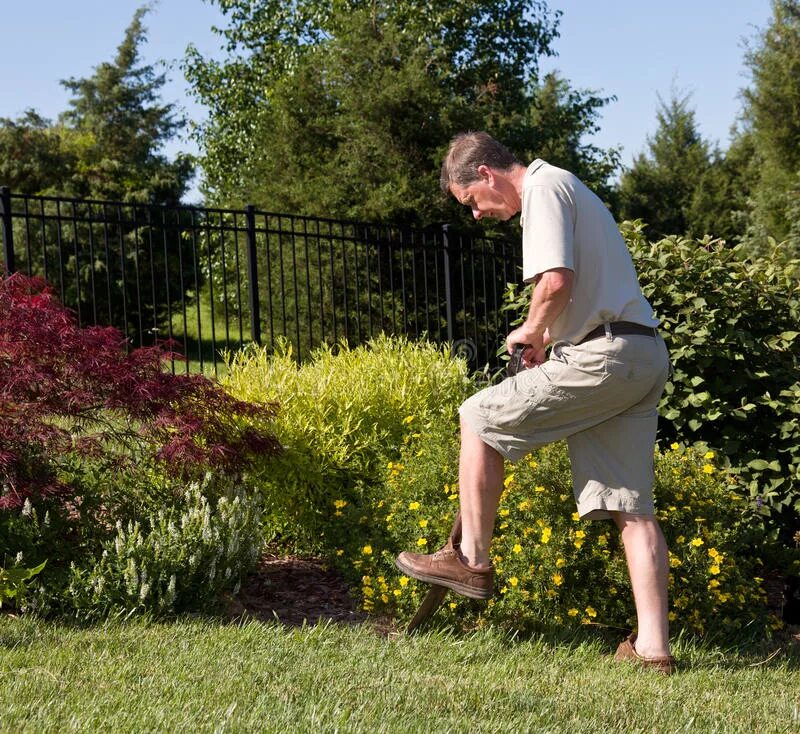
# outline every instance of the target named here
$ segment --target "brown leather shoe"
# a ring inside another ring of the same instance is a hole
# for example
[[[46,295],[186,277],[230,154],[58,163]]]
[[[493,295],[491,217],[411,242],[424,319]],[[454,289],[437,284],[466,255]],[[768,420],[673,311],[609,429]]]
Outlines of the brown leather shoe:
[[[670,675],[676,672],[676,663],[673,656],[666,656],[649,658],[641,656],[636,652],[635,648],[636,634],[632,633],[619,645],[613,659],[617,662],[628,661],[633,662],[646,669],[650,669],[666,675]]]
[[[489,599],[493,593],[493,582],[494,572],[492,568],[484,570],[470,568],[462,560],[456,548],[449,541],[444,547],[435,553],[428,555],[406,552],[402,552],[396,559],[395,564],[406,575],[417,580],[449,588],[462,595],[475,599]]]

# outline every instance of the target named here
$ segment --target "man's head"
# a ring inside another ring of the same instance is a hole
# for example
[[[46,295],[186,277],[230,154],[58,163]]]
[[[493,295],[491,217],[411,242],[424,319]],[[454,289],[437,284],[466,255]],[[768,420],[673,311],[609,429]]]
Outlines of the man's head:
[[[521,205],[521,189],[516,183],[524,169],[523,165],[506,147],[484,132],[472,132],[458,135],[452,140],[441,169],[440,184],[444,193],[452,193],[459,202],[470,207],[475,218],[480,219],[485,216],[503,220],[507,220],[519,212]]]

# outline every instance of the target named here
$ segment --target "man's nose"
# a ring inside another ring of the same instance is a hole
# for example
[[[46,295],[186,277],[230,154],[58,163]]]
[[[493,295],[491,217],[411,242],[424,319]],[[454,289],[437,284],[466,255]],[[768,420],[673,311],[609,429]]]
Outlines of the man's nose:
[[[472,210],[473,216],[476,220],[480,220],[481,219],[483,215],[480,209],[474,208]]]

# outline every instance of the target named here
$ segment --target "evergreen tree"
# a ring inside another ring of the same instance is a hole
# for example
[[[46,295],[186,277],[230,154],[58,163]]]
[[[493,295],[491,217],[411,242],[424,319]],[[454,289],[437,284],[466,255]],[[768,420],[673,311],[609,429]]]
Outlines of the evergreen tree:
[[[752,73],[752,86],[745,90],[744,132],[750,139],[754,154],[750,237],[757,241],[769,235],[779,240],[790,239],[795,248],[800,248],[800,0],[772,0],[773,16],[769,27],[760,34],[755,45],[747,52],[746,61]]]
[[[648,138],[648,153],[638,154],[631,168],[624,171],[620,181],[620,214],[623,219],[642,219],[648,226],[648,234],[652,239],[674,234],[687,234],[701,237],[705,234],[729,237],[735,233],[730,207],[729,189],[724,157],[702,138],[697,128],[694,111],[690,109],[688,95],[681,97],[673,94],[669,102],[659,99],[659,108],[657,113],[658,129],[652,138]]]
[[[137,10],[113,61],[100,63],[92,77],[66,80],[61,83],[74,94],[70,107],[61,117],[65,132],[65,145],[80,163],[66,183],[72,194],[123,200],[177,204],[186,190],[193,168],[190,158],[181,154],[172,162],[159,152],[164,143],[185,125],[175,114],[174,105],[160,103],[159,94],[165,82],[165,75],[157,73],[153,65],[141,65],[139,49],[147,37],[142,20],[149,8],[143,7]]]

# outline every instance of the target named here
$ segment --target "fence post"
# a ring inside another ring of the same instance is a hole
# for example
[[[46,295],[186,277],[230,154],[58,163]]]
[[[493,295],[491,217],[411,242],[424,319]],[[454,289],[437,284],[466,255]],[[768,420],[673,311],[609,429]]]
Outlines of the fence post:
[[[247,225],[248,259],[249,299],[251,325],[251,337],[253,342],[259,345],[261,344],[260,313],[260,302],[258,284],[257,253],[255,221],[255,205],[247,205],[245,210]]]
[[[11,195],[10,188],[3,185],[0,189],[0,218],[2,218],[2,229],[5,269],[7,275],[12,274],[15,270],[12,215],[11,202]]]
[[[447,329],[447,340],[451,345],[454,339],[453,324],[453,310],[451,280],[451,259],[452,255],[450,247],[449,224],[443,224],[442,229],[444,260],[445,298],[446,319]]]

